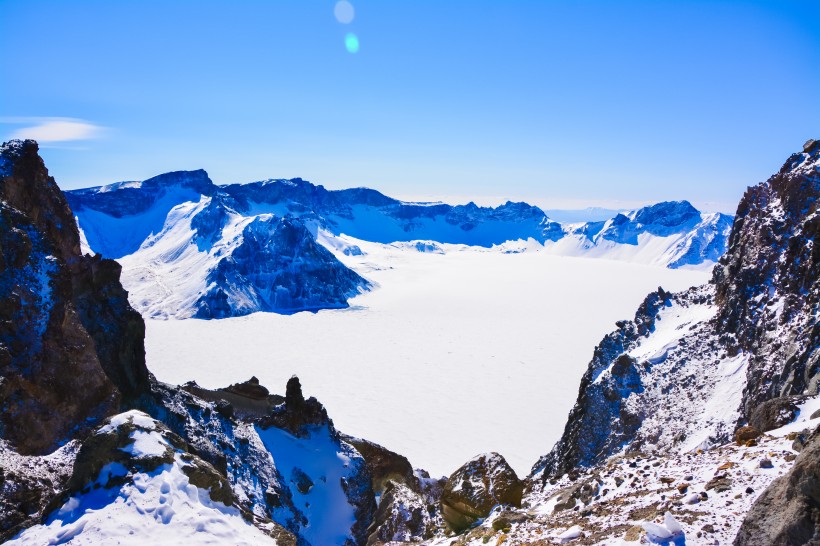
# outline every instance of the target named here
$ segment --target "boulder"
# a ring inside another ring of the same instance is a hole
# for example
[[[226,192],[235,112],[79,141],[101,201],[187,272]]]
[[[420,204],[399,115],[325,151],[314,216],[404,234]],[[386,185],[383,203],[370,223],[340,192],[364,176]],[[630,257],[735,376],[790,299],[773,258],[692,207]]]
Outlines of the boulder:
[[[525,483],[518,478],[514,471],[502,456],[496,453],[479,455],[461,467],[448,478],[440,502],[443,517],[452,531],[461,532],[469,528],[480,519],[487,517],[495,505],[509,505],[520,508]]]
[[[803,401],[805,397],[779,397],[764,402],[756,407],[752,412],[749,419],[749,425],[761,432],[766,432],[783,426],[791,422],[797,417],[799,410],[797,404]]]
[[[755,427],[751,426],[742,426],[735,431],[734,435],[734,439],[737,444],[740,445],[744,444],[749,441],[757,438],[761,436],[760,430]]]
[[[368,531],[367,546],[374,546],[380,544],[396,542],[404,542],[415,539],[428,539],[432,537],[440,520],[437,516],[435,506],[428,503],[425,497],[404,484],[388,481],[385,485],[379,505]]]

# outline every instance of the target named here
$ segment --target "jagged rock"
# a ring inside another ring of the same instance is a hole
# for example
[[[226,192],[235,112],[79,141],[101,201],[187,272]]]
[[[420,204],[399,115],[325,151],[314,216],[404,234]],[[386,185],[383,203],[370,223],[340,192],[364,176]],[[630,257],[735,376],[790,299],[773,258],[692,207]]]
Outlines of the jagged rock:
[[[587,466],[604,461],[617,448],[623,446],[625,440],[633,437],[641,422],[629,411],[624,402],[631,392],[639,392],[642,388],[636,361],[625,354],[626,348],[652,331],[659,311],[670,304],[672,295],[660,288],[657,292],[650,294],[639,307],[634,320],[621,322],[618,330],[608,335],[595,349],[593,359],[582,379],[577,402],[570,414],[563,436],[550,453],[539,460],[533,468],[532,475],[543,471],[543,479],[568,472],[577,466]],[[604,380],[596,381],[602,374]]]
[[[102,418],[117,411],[122,400],[136,398],[148,392],[148,374],[144,359],[144,324],[140,316],[129,306],[126,293],[119,282],[120,267],[113,261],[81,255],[79,235],[67,202],[39,156],[36,141],[10,141],[0,147],[0,318],[0,375],[3,381],[0,391],[0,434],[21,453],[45,453],[70,437],[87,430]]]
[[[423,495],[401,483],[386,481],[379,504],[368,531],[367,545],[372,546],[395,542],[405,542],[431,538],[440,524],[440,519],[435,508]]]
[[[373,489],[376,494],[382,494],[389,483],[397,483],[405,486],[417,493],[421,493],[419,481],[414,472],[411,464],[405,457],[395,453],[377,444],[359,438],[355,438],[343,435],[344,440],[354,446],[363,457],[367,465],[371,476]]]
[[[816,430],[812,435],[806,447],[797,458],[791,470],[785,475],[776,479],[758,498],[746,516],[734,542],[734,546],[788,546],[820,544],[820,435]]]
[[[273,412],[261,419],[260,423],[265,427],[274,426],[288,431],[296,436],[301,436],[307,426],[329,424],[332,429],[332,424],[323,405],[313,397],[306,400],[303,395],[298,377],[294,376],[288,381],[286,389],[285,402],[274,408]]]
[[[811,312],[820,302],[820,251],[813,243],[820,234],[820,217],[817,213],[820,190],[820,147],[812,144],[805,152],[793,154],[778,172],[765,183],[749,188],[740,201],[727,253],[712,273],[719,310],[717,321],[722,331],[730,332],[736,340],[737,349],[751,353],[747,388],[744,394],[742,413],[748,419],[761,404],[771,399],[816,392],[820,378],[820,334],[816,313]]]
[[[450,528],[457,532],[467,529],[479,519],[487,516],[495,505],[503,504],[520,507],[524,485],[503,457],[495,452],[476,457],[458,469],[448,479],[441,497],[441,508],[443,517]]]

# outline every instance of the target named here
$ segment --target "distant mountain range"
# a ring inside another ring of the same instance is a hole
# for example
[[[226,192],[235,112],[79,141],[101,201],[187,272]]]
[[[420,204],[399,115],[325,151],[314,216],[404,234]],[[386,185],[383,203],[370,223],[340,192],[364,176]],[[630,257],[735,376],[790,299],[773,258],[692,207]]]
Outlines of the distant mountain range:
[[[417,244],[407,247],[421,252],[445,244],[478,246],[516,253],[533,247],[515,242],[537,241],[550,254],[616,259],[668,267],[711,267],[725,251],[732,223],[730,215],[701,213],[686,201],[661,203],[596,222],[564,224],[554,221],[539,208],[522,202],[508,202],[495,208],[464,205],[401,202],[366,187],[332,191],[299,178],[217,186],[204,170],[166,173],[141,182],[121,182],[105,186],[65,192],[75,214],[86,250],[120,260],[124,268],[123,280],[136,307],[147,316],[215,318],[242,315],[257,311],[291,312],[347,306],[347,299],[370,287],[368,281],[341,263],[333,253],[354,254],[362,252],[349,238],[378,243],[420,241],[438,244]]]

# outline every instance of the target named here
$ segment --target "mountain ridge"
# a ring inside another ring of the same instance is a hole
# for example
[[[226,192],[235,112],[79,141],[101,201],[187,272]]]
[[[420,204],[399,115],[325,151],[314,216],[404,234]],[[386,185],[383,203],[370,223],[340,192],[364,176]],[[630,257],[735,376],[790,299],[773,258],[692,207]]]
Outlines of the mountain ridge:
[[[126,182],[65,192],[79,225],[86,250],[121,259],[125,269],[124,282],[133,296],[132,303],[150,317],[219,318],[259,311],[288,312],[345,307],[349,298],[373,286],[360,273],[348,269],[333,254],[362,253],[356,244],[343,241],[340,237],[384,244],[423,242],[414,246],[420,251],[430,248],[442,253],[441,244],[477,246],[511,253],[536,248],[526,242],[521,248],[518,241],[534,241],[539,251],[560,255],[621,259],[669,267],[708,267],[722,255],[731,225],[730,216],[700,213],[687,201],[659,203],[600,222],[566,226],[550,220],[541,208],[512,200],[496,207],[403,202],[368,188],[329,190],[299,178],[267,180],[245,184],[214,185],[204,170],[168,172],[141,182]],[[292,261],[274,275],[276,256],[295,255],[297,249],[280,247],[274,252],[256,256],[252,265],[238,255],[245,239],[253,236],[247,223],[266,224],[269,234],[285,228],[309,233],[318,246],[304,237],[300,238],[313,259]],[[288,278],[294,274],[313,287],[308,295],[301,294]],[[250,278],[240,270],[265,268],[265,274]],[[189,279],[180,274],[186,267],[193,274]]]

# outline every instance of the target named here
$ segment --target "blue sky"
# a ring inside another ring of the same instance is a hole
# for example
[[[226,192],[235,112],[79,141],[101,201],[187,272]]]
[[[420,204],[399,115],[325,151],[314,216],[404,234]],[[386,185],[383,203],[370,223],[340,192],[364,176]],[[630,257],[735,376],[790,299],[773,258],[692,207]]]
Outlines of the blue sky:
[[[820,1],[731,2],[598,1],[434,1],[350,0],[355,14],[347,25],[336,20],[334,0],[186,1],[84,1],[0,0],[0,138],[39,136],[48,167],[64,189],[147,177],[170,170],[205,168],[217,184],[299,176],[328,187],[369,186],[398,197],[490,202],[504,198],[525,199],[548,208],[600,205],[617,207],[666,199],[688,199],[706,208],[732,210],[746,186],[764,180],[810,137],[820,138]],[[349,53],[350,33],[356,36],[358,52]]]

